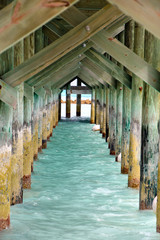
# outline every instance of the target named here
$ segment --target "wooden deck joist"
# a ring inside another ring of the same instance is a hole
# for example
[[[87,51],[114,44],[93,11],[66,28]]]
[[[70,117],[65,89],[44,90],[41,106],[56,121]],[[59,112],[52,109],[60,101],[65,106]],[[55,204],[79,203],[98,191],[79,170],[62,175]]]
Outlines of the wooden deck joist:
[[[145,82],[151,86],[155,89],[160,92],[160,80],[159,82],[160,77],[160,73],[156,70],[149,64],[146,62],[140,57],[133,52],[128,48],[121,43],[116,39],[114,38],[110,38],[106,31],[101,31],[101,33],[97,34],[93,37],[92,36],[92,41],[100,47],[119,62],[133,73],[139,77]]]
[[[78,57],[79,57],[79,60],[81,60],[81,55],[90,48],[93,44],[91,41],[90,43],[86,43],[86,47],[80,46],[73,50],[67,54],[62,58],[57,61],[42,71],[40,72],[30,79],[26,81],[29,85],[34,86],[37,82],[46,77],[50,77],[48,76],[54,73],[52,72],[56,72],[58,71],[62,68],[67,64],[72,61]]]
[[[116,85],[116,80],[109,74],[101,68],[99,66],[95,65],[96,64],[92,62],[88,59],[84,59],[83,61],[82,59],[82,63],[84,67],[89,68],[87,69],[91,71],[89,71],[91,75],[92,74],[94,73],[97,77],[97,79],[99,82],[101,78],[103,81],[103,82],[101,81],[102,84],[107,83],[111,86],[113,86],[115,89]]]
[[[155,36],[159,38],[160,38],[160,30],[159,26],[160,18],[160,1],[158,0],[137,0],[139,1],[133,0],[109,0],[110,3],[114,4],[122,11],[127,15],[130,16],[137,22],[144,26],[144,28],[145,28]]]
[[[3,78],[6,82],[12,86],[16,86],[21,83],[25,81],[44,69],[78,46],[87,40],[108,25],[110,25],[117,20],[123,18],[124,15],[116,8],[112,6],[108,5],[106,7],[99,11],[95,14],[84,21],[76,27],[54,42],[25,62],[13,70],[4,75],[3,74]]]
[[[16,89],[11,87],[11,86],[7,84],[2,80],[0,80],[0,100],[1,100],[5,103],[12,107],[14,109],[16,109],[18,103],[17,96],[18,98],[17,91]]]
[[[24,96],[28,99],[32,101],[33,99],[34,88],[30,86],[26,83],[24,83]]]
[[[14,1],[0,11],[0,53],[5,51],[7,49],[12,46],[25,37],[46,23],[50,20],[57,16],[64,11],[70,6],[79,1],[77,0],[67,0],[68,4],[65,4],[63,1],[59,3],[59,7],[54,6],[54,4],[50,2],[39,0],[34,0],[30,1],[26,0],[20,1]]]
[[[90,90],[67,90],[67,93],[70,94],[90,94],[93,92]]]
[[[76,69],[80,68],[79,63],[78,65],[79,61],[79,58],[78,58],[76,59],[75,59],[69,63],[67,64],[58,71],[52,73],[52,74],[45,78],[39,81],[33,86],[38,87],[39,87],[43,86],[47,84],[51,81],[56,81],[56,79],[60,78],[75,70]]]
[[[131,77],[124,71],[118,66],[110,60],[105,57],[104,56],[93,49],[91,49],[87,51],[86,50],[85,54],[90,60],[105,71],[111,76],[120,81],[120,82],[126,86],[130,89],[131,89]]]

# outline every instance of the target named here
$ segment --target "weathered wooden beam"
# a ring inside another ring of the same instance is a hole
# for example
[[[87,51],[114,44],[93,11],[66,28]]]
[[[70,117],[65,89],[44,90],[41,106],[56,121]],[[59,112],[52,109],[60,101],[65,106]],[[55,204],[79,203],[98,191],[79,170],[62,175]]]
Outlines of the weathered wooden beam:
[[[49,87],[45,86],[42,87],[45,89],[47,95],[51,97],[52,93],[51,89]]]
[[[76,7],[72,6],[72,7],[68,9],[64,12],[61,15],[61,17],[71,25],[75,27],[76,26],[87,19],[87,16],[77,9]],[[124,28],[124,24],[128,22],[130,19],[130,18],[124,15],[119,19],[118,19],[110,24],[111,25],[106,26],[105,28],[111,36],[112,37],[120,33]]]
[[[86,43],[86,45],[84,48],[83,45],[78,47],[64,56],[64,57],[60,59],[53,64],[48,67],[34,76],[34,77],[28,80],[27,83],[32,86],[38,82],[42,79],[42,80],[46,77],[50,77],[48,76],[54,73],[52,72],[55,72],[59,70],[67,64],[72,61],[76,58],[79,57],[79,62],[82,58],[82,54],[90,48],[93,44],[91,41],[90,43]]]
[[[136,55],[133,51],[129,49],[117,40],[113,38],[110,38],[107,32],[103,31],[100,32],[102,33],[97,34],[93,37],[92,38],[93,42],[102,48],[109,54],[124,66],[144,81],[155,89],[160,92],[160,80],[159,82],[160,77],[160,73],[156,70],[149,64],[140,57]]]
[[[24,84],[24,96],[28,99],[32,101],[33,99],[33,88],[32,87],[25,83]]]
[[[79,67],[78,63],[79,61],[79,59],[75,59],[77,60],[74,60],[71,62],[67,64],[62,68],[59,71],[55,72],[47,77],[39,81],[35,84],[34,85],[35,87],[39,87],[43,86],[47,84],[51,81],[55,81],[65,76],[76,69],[80,68]]]
[[[54,79],[47,84],[49,87],[54,88],[60,88],[66,84],[66,83],[70,81],[77,76],[80,70],[79,68],[75,70],[68,74],[63,77],[62,76],[56,79]]]
[[[29,60],[23,63],[20,67],[15,69],[11,72],[7,74],[3,75],[3,79],[10,85],[15,86],[25,81],[51,64],[82,43],[87,40],[105,27],[118,19],[122,19],[123,15],[118,9],[112,6],[108,5],[101,10],[84,21],[76,27],[57,40],[35,55]]]
[[[64,1],[57,3],[38,0],[29,1],[27,0],[19,1],[14,1],[9,5],[3,9],[1,10],[0,17],[0,53],[4,51],[8,48],[12,46],[20,40],[34,31],[38,28],[64,11],[70,6],[79,1],[77,0],[70,0]]]
[[[157,37],[160,38],[160,27],[159,29],[160,16],[159,11],[160,13],[160,4],[159,0],[149,1],[151,0],[137,0],[139,1],[131,0],[130,1],[124,0],[109,0],[110,3],[114,4],[122,11],[127,15],[131,16],[135,21],[140,23],[141,24],[150,32]]]
[[[4,82],[5,81],[0,80],[0,98],[2,101],[15,109],[16,109],[17,103],[17,90]]]
[[[92,93],[90,89],[88,90],[67,90],[67,93],[74,94],[91,94]]]
[[[42,27],[43,33],[45,36],[46,37],[51,41],[53,42],[54,41],[58,39],[58,36],[54,33],[48,28],[45,26]]]
[[[93,10],[91,11],[95,10],[99,10],[100,9],[106,5],[106,1],[104,0],[97,1],[93,0],[85,1],[87,0],[83,0],[79,1],[76,5],[76,7],[82,10],[82,9],[85,10],[83,9],[89,10]]]
[[[115,79],[101,68],[93,63],[88,59],[84,59],[83,61],[82,59],[82,64],[85,66],[89,69],[90,69],[90,71],[97,75],[97,80],[101,79],[99,78],[103,79],[103,84],[102,82],[100,82],[104,85],[105,85],[104,83],[107,83],[115,88],[116,87],[116,83]]]
[[[80,83],[82,83],[89,88],[92,88],[87,82],[82,80],[78,75],[76,78],[76,79],[80,81],[82,82]]]
[[[71,86],[70,89],[71,91],[76,90],[81,90],[79,91],[88,90],[92,89],[86,86]]]
[[[42,87],[38,88],[35,88],[34,91],[36,94],[44,99],[45,98],[46,90]]]
[[[84,82],[84,83],[90,85],[88,86],[93,87],[100,84],[99,83],[99,82],[94,79],[89,75],[85,73],[85,68],[84,70],[82,66],[80,73],[79,71],[78,77]]]
[[[67,34],[67,30],[63,27],[64,28],[57,28],[54,24],[54,22],[50,22],[45,25],[50,31],[55,33],[57,36],[61,36],[65,34],[66,32]]]
[[[97,80],[97,75],[96,75],[91,71],[84,65],[81,67],[81,70],[79,74],[78,75],[82,80],[87,82],[90,86],[97,86],[101,83],[105,84],[104,83],[103,79],[100,78],[100,76]]]
[[[105,71],[113,77],[118,80],[130,89],[131,89],[131,77],[126,73],[118,66],[114,63],[95,50],[93,49],[89,49],[91,50],[86,51],[85,54],[90,60]]]

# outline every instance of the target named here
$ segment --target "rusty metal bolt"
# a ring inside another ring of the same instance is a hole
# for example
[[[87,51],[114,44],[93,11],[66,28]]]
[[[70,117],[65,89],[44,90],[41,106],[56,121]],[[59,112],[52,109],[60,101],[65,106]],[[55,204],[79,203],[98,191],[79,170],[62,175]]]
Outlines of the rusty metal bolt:
[[[120,90],[122,90],[122,87],[120,87]]]
[[[142,91],[144,89],[141,87],[139,87],[139,90]]]

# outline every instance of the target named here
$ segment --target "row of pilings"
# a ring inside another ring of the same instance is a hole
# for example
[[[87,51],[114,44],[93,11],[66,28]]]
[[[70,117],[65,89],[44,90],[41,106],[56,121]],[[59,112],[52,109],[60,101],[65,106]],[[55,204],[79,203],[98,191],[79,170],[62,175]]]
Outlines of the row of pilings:
[[[105,85],[98,86],[92,89],[91,122],[93,124],[100,124],[100,133],[102,133],[102,137],[107,140],[111,155],[115,155],[115,161],[121,161],[121,174],[128,174],[128,187],[132,188],[139,189],[139,210],[151,209],[154,198],[158,195],[159,200],[160,197],[160,176],[158,179],[158,172],[160,172],[160,164],[158,167],[159,155],[159,122],[160,118],[159,114],[160,104],[160,94],[154,89],[128,70],[124,68],[121,64],[117,62],[106,53],[106,57],[110,59],[115,63],[126,71],[132,78],[132,90],[116,80],[116,87]],[[160,41],[148,32],[140,25],[132,21],[125,25],[125,31],[118,35],[118,39],[156,69],[160,71]],[[160,201],[158,200],[157,209],[157,232],[160,232]]]
[[[59,106],[58,91],[55,90],[50,96],[46,94],[42,97],[33,92],[31,100],[24,96],[24,84],[20,84],[17,88],[18,100],[15,110],[0,100],[0,125],[1,129],[0,138],[0,152],[1,156],[0,167],[0,187],[1,191],[0,196],[0,230],[8,228],[10,224],[10,205],[18,204],[23,202],[23,189],[31,189],[31,174],[34,170],[34,163],[38,158],[38,153],[41,153],[43,149],[47,148],[47,142],[52,135],[53,128],[55,128],[58,124],[58,114]]]

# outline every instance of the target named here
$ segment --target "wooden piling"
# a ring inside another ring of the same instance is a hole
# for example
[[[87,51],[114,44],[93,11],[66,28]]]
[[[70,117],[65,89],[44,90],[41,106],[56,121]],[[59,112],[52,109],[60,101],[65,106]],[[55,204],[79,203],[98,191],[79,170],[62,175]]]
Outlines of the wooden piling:
[[[59,93],[59,115],[58,113],[59,117],[59,122],[61,119],[61,93]]]
[[[159,93],[149,85],[145,84],[144,87],[144,92],[142,110],[142,127],[141,154],[140,177],[140,210],[151,209],[152,207],[152,203],[154,198],[157,194],[157,175],[158,169],[159,147],[159,135],[158,131],[159,117]],[[160,56],[160,41],[158,40],[152,35],[146,31],[145,38],[145,60],[156,68],[159,64]]]
[[[109,112],[109,125],[110,123],[109,130],[109,137],[110,151],[110,155],[115,155],[115,149],[116,133],[116,95],[117,93],[115,88],[110,86],[110,95]]]
[[[1,187],[0,202],[0,231],[9,227],[10,223],[10,201],[11,181],[11,161],[12,141],[12,117],[13,113],[12,108],[7,105],[1,101],[0,102],[0,160],[1,158],[0,165],[0,183]],[[4,125],[5,122],[5,127]]]
[[[47,140],[51,139],[50,138],[51,130],[50,122],[51,124],[51,101],[50,96],[47,96]]]
[[[31,100],[24,97],[24,116],[23,133],[23,188],[26,189],[30,189],[31,187],[31,164],[33,157],[33,151],[32,153],[33,148],[31,148],[32,142],[31,124],[32,110]]]
[[[53,91],[53,128],[57,127],[56,126],[56,93],[55,89],[51,90]]]
[[[109,136],[109,100],[110,92],[109,94],[110,90],[108,86],[106,88],[106,143]]]
[[[33,156],[34,160],[37,160],[38,158],[38,124],[39,120],[38,122],[39,105],[39,97],[38,95],[34,93],[34,103],[33,118]]]
[[[135,188],[139,188],[140,180],[140,168],[141,146],[141,135],[142,113],[142,109],[143,87],[143,81],[138,77],[134,74],[132,76],[132,83],[131,104],[131,117],[130,136],[129,157],[129,162],[128,183],[128,187]],[[142,58],[144,58],[144,39],[145,31],[143,27],[139,24],[135,23],[134,47],[134,52]]]
[[[118,161],[119,161],[118,158],[119,160],[119,156],[121,153],[121,147],[122,131],[122,117],[123,101],[123,86],[118,80],[117,83],[117,93],[116,106],[117,110],[116,115],[116,135],[115,152],[116,157],[115,160]]]
[[[123,86],[123,107],[122,126],[122,136],[121,155],[121,173],[124,174],[128,174],[129,164],[129,150],[130,132],[130,125],[131,107],[131,90],[129,89],[125,86]],[[132,50],[133,50],[134,44],[134,21],[129,21],[125,26],[125,45]],[[126,72],[131,75],[131,71],[130,73],[126,68]]]
[[[58,126],[59,116],[59,101],[58,97],[59,93],[59,91],[57,88],[56,99],[56,107],[57,105],[56,110],[57,108],[56,117],[56,126]]]
[[[91,107],[91,124],[95,124],[95,88],[92,88],[92,94]]]
[[[16,108],[13,111],[12,132],[12,148],[11,167],[11,205],[13,205],[18,204],[23,202],[23,112],[24,108],[23,105],[24,87],[24,83],[23,83],[16,87],[17,91],[17,98],[18,100]],[[20,65],[24,60],[24,54],[23,50],[24,44],[23,46],[23,41],[18,42],[14,47],[14,67],[16,67]]]
[[[103,104],[104,98],[103,100],[104,96],[104,91],[103,86],[101,86],[100,91],[100,133],[102,133],[103,129],[103,113],[104,115],[103,110]]]
[[[104,138],[106,138],[106,86],[104,86],[103,93],[104,91],[103,96],[103,121],[102,136]]]
[[[117,82],[117,99],[116,106],[117,110],[116,117],[116,148],[115,152],[116,156],[115,161],[121,161],[121,157],[120,156],[121,152],[122,136],[122,119],[123,103],[123,84],[118,81]],[[118,38],[120,42],[124,43],[124,31],[119,34]],[[123,69],[123,65],[119,63],[117,63],[118,66],[122,69]]]
[[[42,97],[39,96],[39,112],[38,117],[39,115],[38,122],[38,152],[41,153],[42,153],[42,128],[43,114],[43,101]]]
[[[24,88],[24,84],[22,83],[16,87],[17,91],[17,97],[18,101],[17,104],[16,109],[13,110],[12,134],[12,148],[11,167],[11,204],[13,205],[18,204],[23,202],[23,122],[24,122],[23,118],[24,114],[23,115],[24,108],[23,104]]]
[[[47,147],[47,98],[45,95],[45,98],[43,100],[43,113],[42,128],[42,149],[46,149]]]
[[[71,89],[70,88],[69,84],[66,89],[66,118],[70,118],[71,115],[70,111],[71,113],[71,97],[70,93],[67,93],[67,90]]]
[[[96,87],[96,125],[99,125],[100,123],[100,104],[99,97],[100,97],[99,90],[100,92],[99,87]]]
[[[81,94],[77,94],[77,98],[76,111],[76,116],[79,117],[81,116]],[[81,80],[79,79],[77,79],[77,86],[81,86]]]

